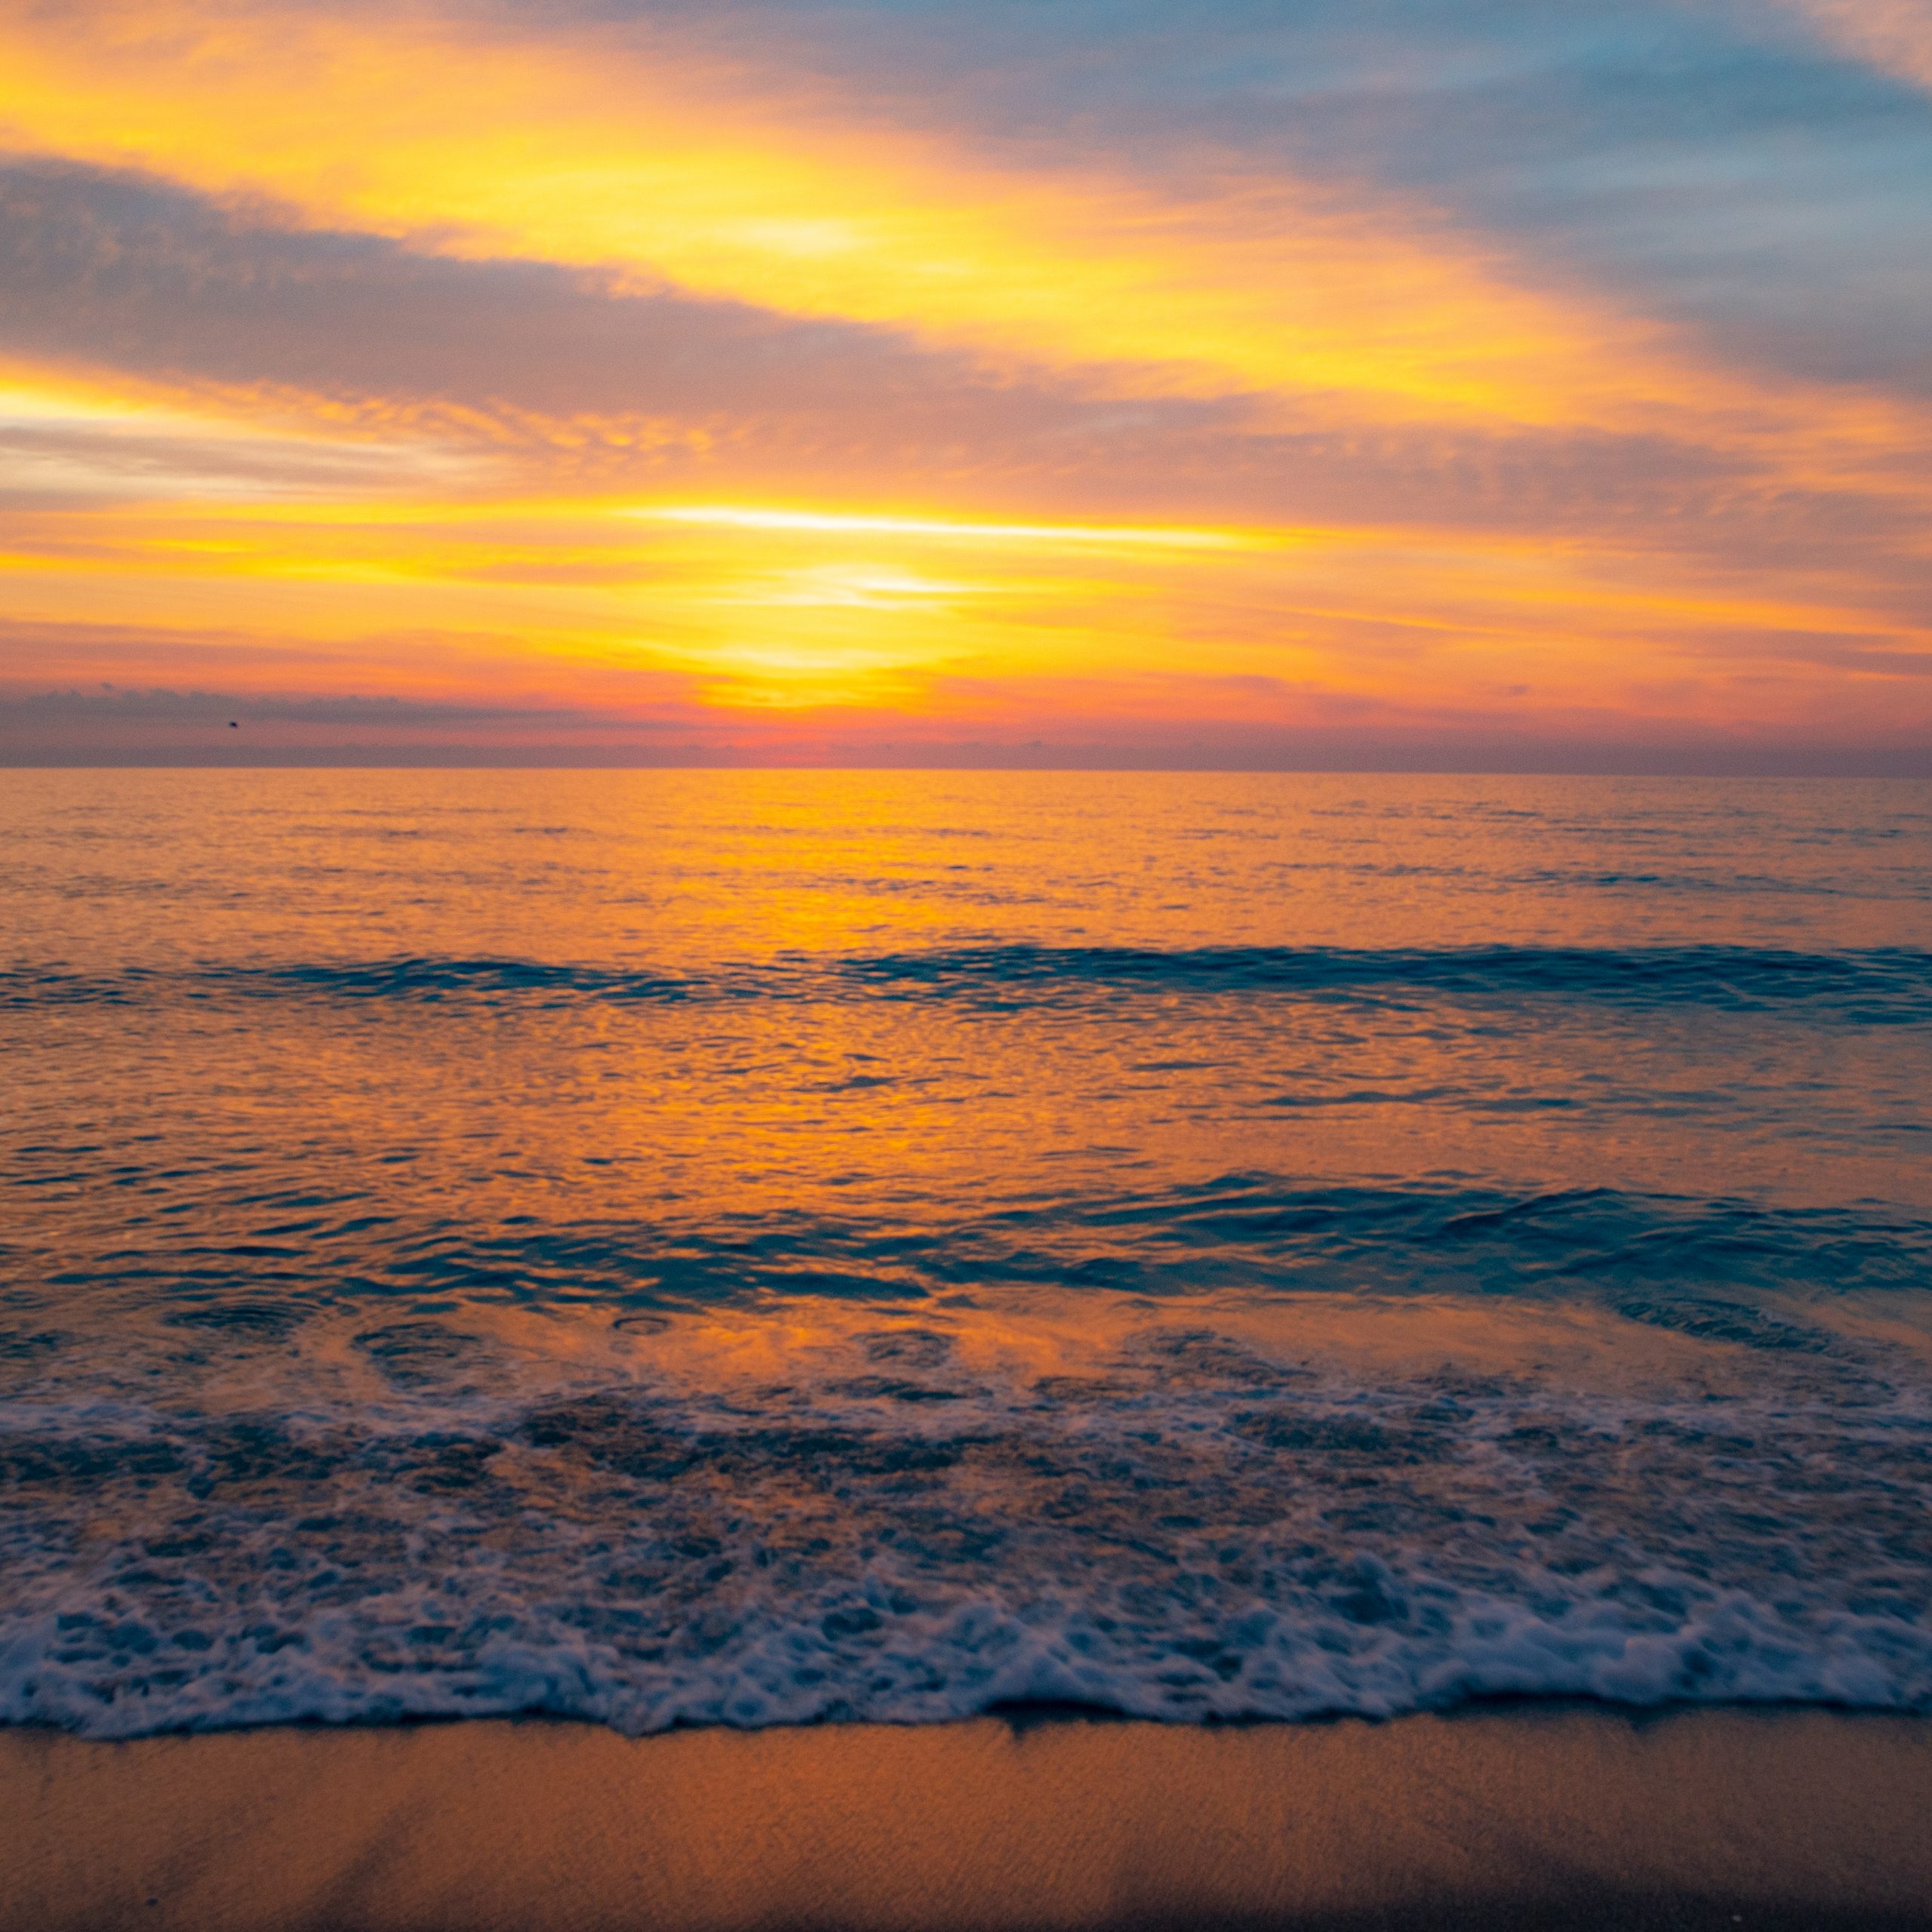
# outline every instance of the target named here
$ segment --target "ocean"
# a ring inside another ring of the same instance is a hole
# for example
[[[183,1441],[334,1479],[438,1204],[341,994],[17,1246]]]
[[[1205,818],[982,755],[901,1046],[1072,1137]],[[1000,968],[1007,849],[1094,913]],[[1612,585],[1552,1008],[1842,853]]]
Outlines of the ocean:
[[[269,1722],[543,1712],[649,1730],[1080,1706],[1186,1722],[1394,1712],[1504,1696],[1932,1708],[1932,795],[1926,783],[1271,775],[239,771],[1,774],[0,1716],[107,1737]]]

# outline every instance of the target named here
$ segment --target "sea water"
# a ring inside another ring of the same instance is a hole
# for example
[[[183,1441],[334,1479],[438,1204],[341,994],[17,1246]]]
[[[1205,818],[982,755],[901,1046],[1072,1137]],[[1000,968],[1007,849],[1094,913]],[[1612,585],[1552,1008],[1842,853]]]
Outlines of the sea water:
[[[290,1719],[546,1711],[648,1731],[678,1723],[937,1718],[1044,1700],[1185,1721],[1398,1711],[1504,1694],[1932,1707],[1932,795],[1925,784],[1093,774],[17,771],[1,776],[0,1714],[106,1736]]]

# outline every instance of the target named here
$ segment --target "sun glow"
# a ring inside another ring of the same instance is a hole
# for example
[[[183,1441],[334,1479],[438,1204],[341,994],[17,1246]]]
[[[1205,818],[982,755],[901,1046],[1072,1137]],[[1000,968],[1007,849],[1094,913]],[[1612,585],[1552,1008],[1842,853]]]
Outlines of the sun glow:
[[[1100,712],[1169,728],[1516,731],[1521,719],[1635,741],[1657,721],[1894,740],[1932,728],[1924,586],[1932,411],[1918,381],[1823,377],[1816,355],[1777,368],[1756,322],[1729,340],[1518,222],[1430,203],[1401,171],[1324,171],[1272,138],[1127,141],[1099,127],[1029,138],[955,93],[867,90],[837,61],[791,62],[776,8],[769,40],[721,38],[688,9],[626,16],[361,0],[0,0],[0,445],[10,516],[0,546],[0,695],[81,678],[159,689],[355,689],[621,714],[675,701],[684,722],[780,709],[865,715],[868,729],[1034,732],[1035,711]],[[1911,71],[1921,10],[1906,0],[1783,0],[1835,38]]]
[[[716,505],[661,505],[632,508],[624,513],[652,521],[735,529],[835,534],[878,534],[990,543],[1011,543],[1074,546],[1120,545],[1177,549],[1232,549],[1283,539],[1206,530],[967,521],[926,517]]]

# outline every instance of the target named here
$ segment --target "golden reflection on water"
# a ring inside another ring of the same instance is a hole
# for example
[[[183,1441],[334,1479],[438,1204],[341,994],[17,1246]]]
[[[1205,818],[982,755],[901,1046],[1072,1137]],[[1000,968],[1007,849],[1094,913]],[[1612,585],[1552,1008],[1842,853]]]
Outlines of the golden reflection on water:
[[[745,1287],[924,1299],[934,1259],[971,1223],[981,1248],[1028,1251],[1030,1221],[1118,1196],[1124,1214],[996,1276],[1004,1297],[1062,1268],[1097,1296],[1140,1254],[1167,1268],[1162,1291],[1295,1287],[1269,1264],[1266,1232],[1190,1259],[1165,1237],[1229,1208],[1189,1191],[1258,1175],[1284,1199],[1321,1189],[1626,1190],[1824,1206],[1923,1197],[1894,1128],[1920,1110],[1909,1030],[1827,1024],[1728,1004],[1444,996],[1399,980],[1335,995],[1319,981],[1247,992],[1161,977],[1158,958],[1245,948],[1386,949],[1766,948],[1799,954],[1927,943],[1932,838],[1911,787],[1252,776],[529,772],[492,774],[46,774],[0,789],[21,970],[144,974],[128,1000],[47,1007],[16,1092],[48,1145],[89,1123],[103,1146],[159,1137],[152,1239],[201,1224],[213,1241],[326,1257],[368,1239],[469,1244],[463,1266],[420,1283],[446,1300],[716,1295],[742,1246]],[[125,1249],[126,1194],[81,1184],[34,1194],[24,1211],[57,1247]],[[1125,980],[1081,962],[1146,954],[1158,969]],[[1319,1285],[1364,1294],[1386,1283],[1337,1263]],[[555,968],[553,980],[499,984],[491,964]],[[694,1229],[710,1244],[700,1281],[678,1269]],[[320,1205],[278,1206],[314,1183]]]
[[[232,957],[317,958],[414,952],[646,964],[675,971],[801,952],[1001,940],[1096,945],[1611,946],[1660,942],[1850,946],[1927,943],[1932,924],[1915,884],[1932,865],[1924,786],[1912,783],[1142,773],[388,771],[358,772],[38,772],[0,778],[0,825],[14,857],[14,956],[140,962]]]
[[[1918,1697],[1932,1663],[1919,1616],[1932,1174],[1918,1159],[1932,1000],[1932,814],[1911,789],[1297,778],[530,774],[118,776],[0,789],[0,843],[20,917],[0,995],[17,1284],[0,1309],[0,1391],[38,1434],[10,1464],[32,1495],[0,1575],[0,1627],[51,1631],[14,1709],[100,1727],[538,1708],[634,1724],[940,1717],[1048,1696],[1187,1718],[1389,1710],[1487,1690],[1626,1696]]]

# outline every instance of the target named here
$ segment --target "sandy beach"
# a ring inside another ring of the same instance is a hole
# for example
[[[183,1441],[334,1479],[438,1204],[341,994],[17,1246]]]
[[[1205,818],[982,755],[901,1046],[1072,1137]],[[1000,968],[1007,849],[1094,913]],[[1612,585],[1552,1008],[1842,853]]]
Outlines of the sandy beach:
[[[9,1932],[101,1932],[128,1925],[183,1932],[738,1932],[739,1927],[1010,1928],[1220,1924],[1279,1927],[1932,1926],[1932,1726],[1911,1718],[1714,1709],[1639,1718],[1576,1707],[1511,1709],[1369,1723],[1203,1729],[1085,1721],[682,1732],[638,1741],[583,1724],[493,1721],[386,1728],[284,1728],[102,1743],[23,1728],[0,1733],[0,1813],[7,1819],[0,1924]]]

